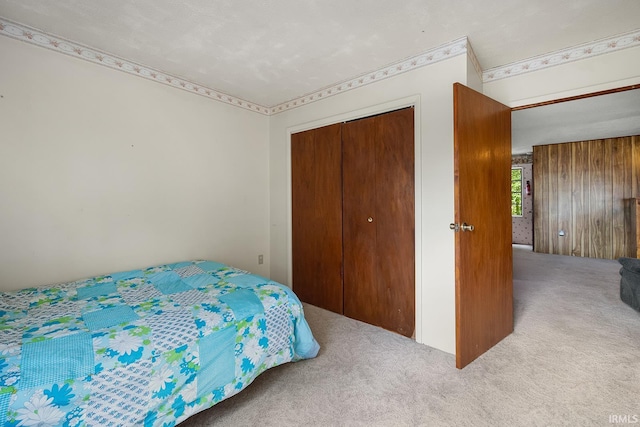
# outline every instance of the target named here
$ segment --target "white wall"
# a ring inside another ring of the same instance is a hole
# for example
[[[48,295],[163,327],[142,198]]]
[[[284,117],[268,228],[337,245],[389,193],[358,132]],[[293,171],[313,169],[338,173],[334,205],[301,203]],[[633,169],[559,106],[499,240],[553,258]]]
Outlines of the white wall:
[[[268,117],[0,36],[0,284],[0,291],[69,280],[158,263],[197,258],[215,259],[268,276],[268,265],[257,266],[257,254],[263,253],[268,264],[269,249]]]
[[[466,86],[472,89],[482,93],[483,91],[483,86],[482,75],[478,71],[474,65],[472,57],[475,58],[475,53],[472,51],[467,51],[468,58],[467,63],[467,81]]]
[[[310,104],[272,116],[270,135],[271,247],[271,277],[289,285],[291,276],[291,236],[290,133],[382,112],[415,103],[416,125],[416,217],[417,310],[416,337],[418,341],[451,353],[455,352],[455,304],[454,237],[447,225],[453,220],[453,113],[452,84],[456,82],[467,83],[467,55],[460,55],[453,58]]]

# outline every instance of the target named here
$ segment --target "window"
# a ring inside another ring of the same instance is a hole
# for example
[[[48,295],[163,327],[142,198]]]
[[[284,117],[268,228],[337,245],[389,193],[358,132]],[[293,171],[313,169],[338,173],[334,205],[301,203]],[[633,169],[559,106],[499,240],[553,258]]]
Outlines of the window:
[[[522,167],[516,167],[511,169],[511,210],[512,216],[522,216]]]

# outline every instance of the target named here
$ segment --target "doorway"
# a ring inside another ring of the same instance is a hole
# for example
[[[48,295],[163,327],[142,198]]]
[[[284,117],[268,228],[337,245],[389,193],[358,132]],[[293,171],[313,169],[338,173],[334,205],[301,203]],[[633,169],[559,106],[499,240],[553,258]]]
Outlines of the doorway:
[[[639,187],[631,176],[626,177],[632,151],[623,140],[627,137],[640,134],[640,85],[632,85],[619,88],[512,108],[513,136],[513,157],[530,156],[535,175],[545,176],[545,180],[532,180],[531,196],[535,205],[534,248],[537,252],[594,257],[617,258],[616,252],[626,245],[628,226],[623,199],[639,196],[632,188]],[[590,207],[588,201],[602,195],[605,201],[616,208]],[[605,181],[603,188],[614,188],[610,191],[589,185],[589,175],[599,176]],[[590,148],[598,148],[598,143],[605,154],[600,160],[596,154],[590,154]],[[534,146],[538,151],[538,161],[533,160]],[[550,206],[547,193],[554,202]]]

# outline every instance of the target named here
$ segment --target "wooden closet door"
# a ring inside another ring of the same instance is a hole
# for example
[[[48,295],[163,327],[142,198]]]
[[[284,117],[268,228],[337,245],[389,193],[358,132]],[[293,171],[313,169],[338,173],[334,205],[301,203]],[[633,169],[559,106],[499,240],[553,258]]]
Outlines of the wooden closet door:
[[[343,238],[344,260],[344,315],[394,331],[409,337],[413,335],[415,322],[414,165],[414,110],[410,108],[381,115],[345,123],[342,130],[343,150]]]
[[[339,313],[343,313],[342,256],[342,224],[341,123],[294,134],[291,141],[292,189],[292,253],[293,289],[302,301]]]

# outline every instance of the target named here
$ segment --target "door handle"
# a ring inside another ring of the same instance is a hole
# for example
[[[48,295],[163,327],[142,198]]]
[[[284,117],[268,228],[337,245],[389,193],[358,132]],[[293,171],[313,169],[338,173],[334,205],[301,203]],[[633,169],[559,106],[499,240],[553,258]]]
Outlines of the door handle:
[[[449,228],[455,232],[459,232],[460,228],[460,225],[456,223],[450,223]]]
[[[463,223],[460,228],[461,228],[463,232],[466,231],[470,232],[474,230],[475,227],[472,225],[465,223]]]

